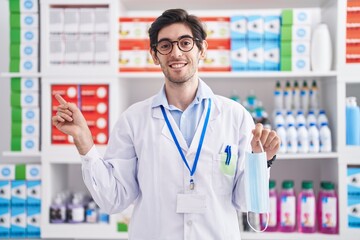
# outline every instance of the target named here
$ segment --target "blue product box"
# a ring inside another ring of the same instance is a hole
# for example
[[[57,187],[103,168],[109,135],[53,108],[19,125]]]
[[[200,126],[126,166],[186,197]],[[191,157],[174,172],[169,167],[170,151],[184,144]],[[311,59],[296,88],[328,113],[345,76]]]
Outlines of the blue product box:
[[[41,221],[40,214],[41,210],[40,207],[27,207],[27,223],[26,232],[27,238],[40,238],[40,231],[41,233],[40,226]]]
[[[248,60],[248,51],[246,41],[242,40],[236,40],[232,39],[231,42],[231,67],[232,71],[245,71],[247,70]]]
[[[280,25],[281,27],[280,20],[280,16],[265,16],[264,19],[264,39],[267,40],[279,40],[280,38]]]
[[[248,30],[247,35],[247,39],[250,40],[263,40],[264,38],[264,20],[262,16],[256,15],[251,15],[253,16],[248,16],[247,29]]]
[[[14,180],[15,178],[15,165],[13,164],[0,164],[0,180]]]
[[[248,70],[253,71],[262,71],[264,66],[264,50],[263,41],[259,41],[251,40],[253,41],[248,41]]]
[[[0,239],[8,239],[10,236],[10,208],[9,206],[5,207],[1,206],[0,209]]]
[[[348,227],[353,228],[360,228],[360,197],[355,198],[351,197],[348,197],[348,219]]]
[[[0,207],[8,207],[10,206],[11,192],[10,181],[2,180],[4,181],[0,181]]]
[[[12,206],[10,210],[11,212],[11,217],[10,236],[12,238],[25,238],[26,236],[26,230],[27,220],[26,215],[25,206],[21,207],[14,207]]]
[[[267,71],[279,71],[280,69],[280,42],[276,40],[274,41],[265,41],[264,44],[264,70]]]
[[[358,167],[348,167],[347,170],[347,187],[348,197],[357,198],[359,198],[360,200],[360,168]]]
[[[41,206],[41,181],[39,180],[35,180],[31,181],[27,181],[26,183],[27,189],[27,196],[26,201],[28,207],[32,206],[37,207]]]
[[[245,40],[247,35],[247,19],[245,16],[239,15],[235,15],[230,18],[230,38],[233,39],[241,40]]]
[[[13,180],[15,181],[11,181],[11,205],[14,206],[18,206],[20,207],[25,206],[26,202],[27,195],[26,186],[26,181],[22,180]]]
[[[41,178],[41,165],[39,164],[27,164],[26,167],[26,180],[40,180]]]

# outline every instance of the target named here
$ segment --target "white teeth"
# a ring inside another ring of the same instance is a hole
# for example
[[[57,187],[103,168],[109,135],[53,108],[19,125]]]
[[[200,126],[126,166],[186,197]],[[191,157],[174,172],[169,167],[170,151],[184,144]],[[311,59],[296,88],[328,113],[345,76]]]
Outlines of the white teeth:
[[[185,64],[172,64],[171,67],[174,68],[180,68],[185,66]]]

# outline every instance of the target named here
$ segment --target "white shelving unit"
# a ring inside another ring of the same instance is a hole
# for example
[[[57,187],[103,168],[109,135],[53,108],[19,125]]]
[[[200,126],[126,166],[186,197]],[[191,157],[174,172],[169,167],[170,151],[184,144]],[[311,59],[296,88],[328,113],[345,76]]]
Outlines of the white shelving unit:
[[[330,180],[335,182],[339,197],[339,235],[289,233],[263,233],[259,234],[243,232],[242,239],[300,239],[313,240],[342,239],[353,240],[358,239],[360,229],[348,229],[347,224],[347,204],[346,169],[348,165],[360,165],[360,147],[349,147],[345,145],[345,98],[349,84],[360,87],[360,66],[355,64],[345,65],[346,0],[276,0],[272,1],[262,0],[225,0],[220,2],[216,0],[197,1],[185,0],[180,1],[142,0],[87,0],[86,2],[78,0],[40,0],[41,11],[41,73],[28,74],[0,72],[0,83],[13,77],[24,76],[40,77],[42,81],[42,151],[29,156],[41,161],[43,175],[42,182],[42,220],[41,229],[43,238],[55,239],[127,239],[129,235],[116,231],[117,216],[110,216],[110,224],[49,224],[49,207],[54,195],[64,189],[86,191],[82,182],[79,157],[74,146],[60,146],[50,144],[51,118],[50,88],[52,84],[68,84],[72,83],[83,84],[104,83],[110,85],[110,126],[114,125],[118,115],[131,104],[154,94],[158,91],[163,82],[162,73],[119,73],[117,69],[118,29],[118,16],[157,16],[166,8],[182,7],[195,14],[207,16],[217,15],[222,16],[242,11],[255,10],[278,11],[285,8],[315,8],[321,11],[321,21],[327,23],[330,29],[333,44],[334,58],[332,72],[230,72],[222,73],[216,72],[200,73],[200,77],[209,84],[216,93],[229,97],[233,88],[239,89],[240,96],[245,96],[251,88],[255,88],[256,93],[263,102],[266,109],[272,110],[272,93],[268,90],[274,88],[276,80],[317,80],[319,86],[322,106],[328,113],[332,131],[334,152],[325,154],[279,154],[278,159],[271,172],[271,177],[276,180],[278,190],[282,180],[292,177],[295,181],[295,190],[300,190],[301,179],[310,179],[314,181],[316,191],[321,180]],[[48,64],[49,14],[49,8],[53,5],[100,5],[108,5],[110,12],[110,43],[112,51],[110,64],[102,67],[64,67],[52,66]],[[3,157],[10,158],[30,157],[25,153],[12,153],[5,149]],[[0,93],[9,89],[0,87]],[[105,151],[105,147],[100,147],[101,152]],[[261,83],[261,88],[256,87]]]

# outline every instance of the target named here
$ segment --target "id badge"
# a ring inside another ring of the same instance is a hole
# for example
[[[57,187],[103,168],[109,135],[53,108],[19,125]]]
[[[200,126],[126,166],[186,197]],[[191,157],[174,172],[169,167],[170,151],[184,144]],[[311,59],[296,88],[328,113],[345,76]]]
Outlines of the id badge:
[[[201,194],[178,194],[177,197],[177,207],[176,212],[179,213],[191,213],[204,214],[207,208],[206,201],[206,196]]]

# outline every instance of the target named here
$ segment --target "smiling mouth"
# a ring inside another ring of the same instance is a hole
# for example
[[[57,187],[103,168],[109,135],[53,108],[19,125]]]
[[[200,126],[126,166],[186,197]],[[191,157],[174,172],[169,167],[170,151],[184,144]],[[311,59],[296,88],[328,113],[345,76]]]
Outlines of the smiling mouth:
[[[179,69],[184,67],[188,64],[186,63],[178,63],[174,64],[170,64],[169,66],[174,69]]]

